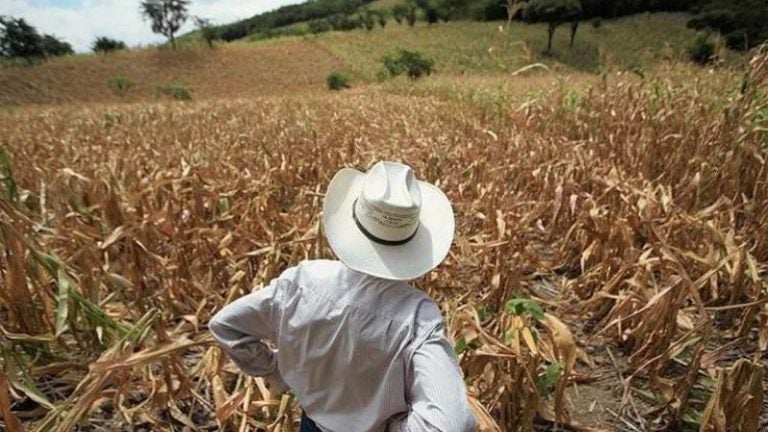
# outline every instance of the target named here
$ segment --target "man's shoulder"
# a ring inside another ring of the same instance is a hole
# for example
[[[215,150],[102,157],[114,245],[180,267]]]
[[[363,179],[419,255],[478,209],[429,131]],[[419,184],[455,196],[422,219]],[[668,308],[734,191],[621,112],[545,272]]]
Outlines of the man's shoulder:
[[[345,266],[340,261],[328,260],[305,260],[296,265],[285,270],[279,277],[279,279],[297,282],[303,279],[312,278],[333,278],[341,274],[345,271]]]
[[[284,271],[280,278],[291,283],[296,288],[310,288],[315,292],[343,303],[348,303],[397,320],[405,320],[417,323],[419,327],[431,327],[442,322],[442,314],[436,302],[423,291],[412,287],[408,282],[387,280],[365,275],[349,268],[339,260],[306,260]],[[354,290],[357,284],[366,286],[365,291]]]

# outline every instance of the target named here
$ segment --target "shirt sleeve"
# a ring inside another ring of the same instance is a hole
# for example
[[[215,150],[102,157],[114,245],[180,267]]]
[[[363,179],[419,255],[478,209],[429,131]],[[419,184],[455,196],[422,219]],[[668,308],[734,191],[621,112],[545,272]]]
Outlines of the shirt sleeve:
[[[266,287],[254,293],[244,296],[221,309],[210,321],[208,326],[215,340],[241,370],[248,375],[278,378],[276,355],[272,350],[263,340],[275,340],[278,315],[279,287],[281,283],[280,279],[275,279]]]
[[[450,343],[444,336],[442,325],[438,325],[427,337],[423,343],[413,353],[406,384],[406,395],[411,411],[404,417],[391,421],[389,427],[389,432],[474,432],[478,426],[469,406],[461,371]]]

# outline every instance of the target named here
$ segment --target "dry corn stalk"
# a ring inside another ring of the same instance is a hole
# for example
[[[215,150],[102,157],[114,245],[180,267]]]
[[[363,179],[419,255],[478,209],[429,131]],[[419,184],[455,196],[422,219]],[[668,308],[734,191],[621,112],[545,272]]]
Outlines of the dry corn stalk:
[[[702,432],[759,432],[763,407],[763,380],[764,374],[763,365],[744,359],[740,359],[732,367],[719,371],[717,384],[703,414],[700,430]]]

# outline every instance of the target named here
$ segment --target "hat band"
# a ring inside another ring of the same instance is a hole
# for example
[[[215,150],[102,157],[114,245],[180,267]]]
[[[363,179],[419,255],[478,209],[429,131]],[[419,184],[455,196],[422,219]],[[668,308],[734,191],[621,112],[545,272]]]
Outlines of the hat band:
[[[418,226],[410,236],[402,240],[395,240],[395,241],[383,239],[376,236],[366,229],[359,220],[356,214],[356,210],[357,198],[352,207],[352,215],[358,229],[370,240],[376,243],[389,246],[396,246],[403,245],[407,243],[413,239],[416,235],[418,231]]]

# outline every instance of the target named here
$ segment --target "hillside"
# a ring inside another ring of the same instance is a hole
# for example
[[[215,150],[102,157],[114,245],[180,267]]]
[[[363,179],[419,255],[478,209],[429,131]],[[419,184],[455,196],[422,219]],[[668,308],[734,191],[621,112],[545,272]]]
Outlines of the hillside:
[[[695,37],[695,33],[685,27],[686,16],[677,14],[645,14],[609,21],[598,29],[586,24],[582,25],[573,50],[568,49],[567,29],[560,29],[555,40],[555,53],[552,57],[542,55],[546,34],[545,25],[514,23],[508,31],[501,32],[498,24],[460,21],[430,26],[420,24],[413,28],[391,23],[384,29],[331,32],[316,36],[224,44],[213,50],[197,46],[184,48],[176,52],[167,50],[147,50],[117,53],[106,56],[95,55],[56,59],[32,68],[8,68],[0,70],[0,104],[84,102],[131,102],[157,99],[156,86],[180,83],[189,88],[195,99],[250,97],[324,91],[325,77],[333,70],[351,71],[358,84],[376,82],[383,57],[398,47],[419,50],[436,59],[437,78],[473,74],[502,77],[526,65],[541,61],[556,69],[594,73],[600,70],[653,68],[660,60],[682,60],[685,46]],[[135,84],[120,96],[109,87],[108,81],[115,77],[126,77]],[[645,28],[657,28],[657,33],[644,32]]]
[[[278,43],[236,44],[219,47],[213,50],[205,48],[188,48],[177,51],[163,50],[147,50],[56,59],[34,67],[5,68],[0,70],[0,105],[20,105],[30,103],[103,102],[132,102],[157,99],[156,88],[161,85],[180,84],[190,88],[194,99],[209,99],[264,96],[317,91],[323,90],[326,75],[333,70],[343,68],[343,62],[316,46],[313,41],[288,40]],[[135,84],[121,95],[114,92],[107,82],[114,77],[125,77]]]
[[[564,26],[557,31],[554,43],[554,53],[551,57],[540,54],[546,49],[546,25],[514,22],[507,31],[498,23],[464,21],[444,23],[431,26],[419,25],[413,28],[392,22],[383,29],[377,28],[371,32],[361,31],[346,33],[335,32],[317,36],[317,41],[351,65],[355,71],[373,80],[381,66],[381,59],[399,47],[421,51],[435,58],[439,72],[454,74],[477,73],[488,74],[510,72],[539,61],[575,70],[594,73],[615,67],[623,69],[652,67],[661,60],[684,60],[687,46],[696,38],[696,32],[686,27],[688,15],[661,13],[636,15],[605,22],[599,29],[582,22],[573,49],[569,49],[569,29]]]

